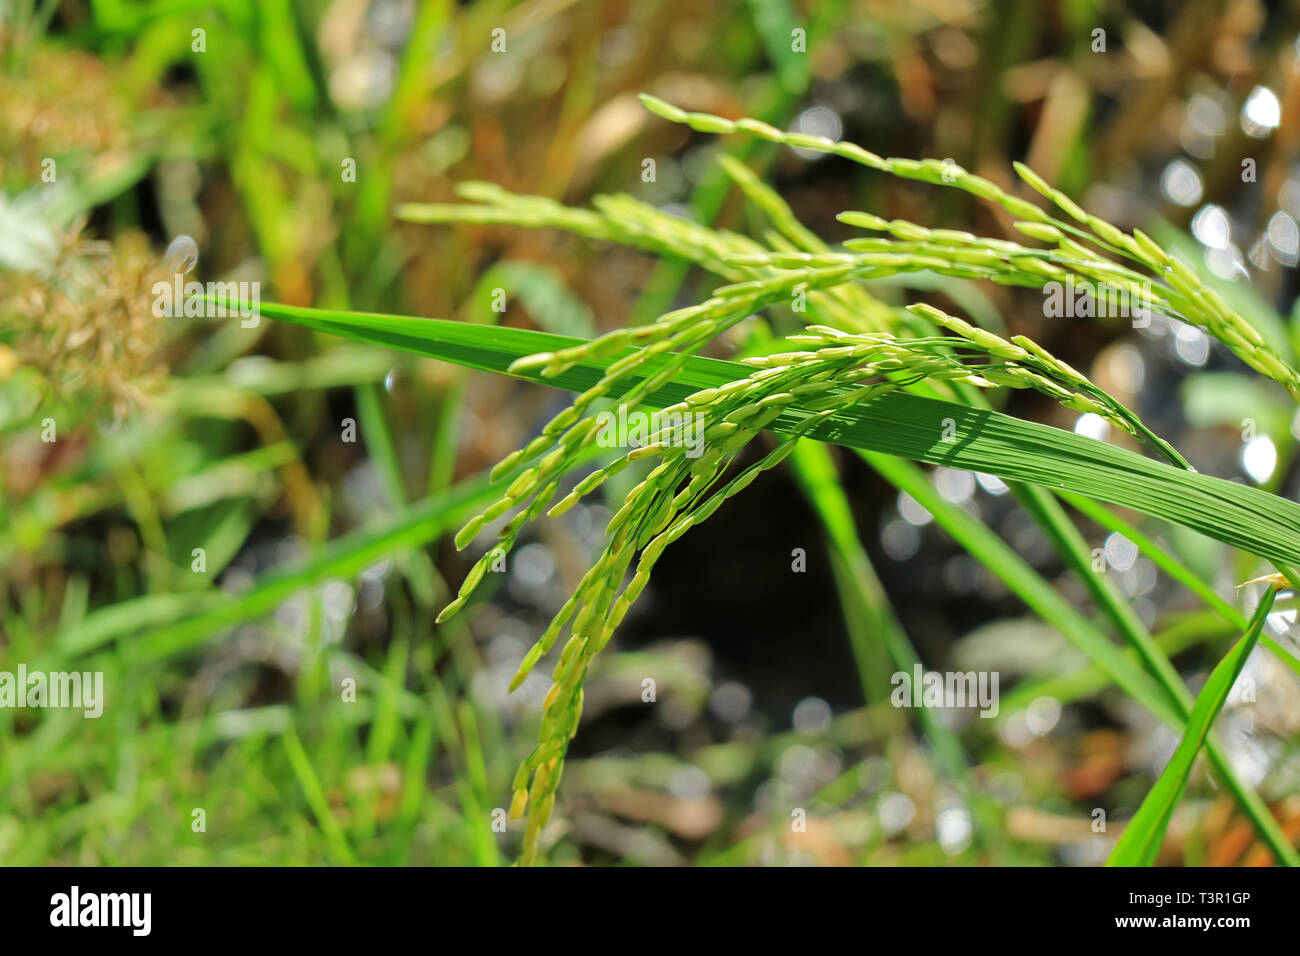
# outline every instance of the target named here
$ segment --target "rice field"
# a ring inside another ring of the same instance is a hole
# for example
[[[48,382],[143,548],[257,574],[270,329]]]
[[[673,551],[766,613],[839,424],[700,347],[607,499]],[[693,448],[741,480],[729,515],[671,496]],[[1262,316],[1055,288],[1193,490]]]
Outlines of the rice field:
[[[21,866],[609,866],[1252,866],[1300,864],[1300,714],[1297,294],[1300,188],[1292,149],[1298,24],[1291,12],[1242,1],[1178,4],[603,3],[11,0],[0,12],[0,863]]]

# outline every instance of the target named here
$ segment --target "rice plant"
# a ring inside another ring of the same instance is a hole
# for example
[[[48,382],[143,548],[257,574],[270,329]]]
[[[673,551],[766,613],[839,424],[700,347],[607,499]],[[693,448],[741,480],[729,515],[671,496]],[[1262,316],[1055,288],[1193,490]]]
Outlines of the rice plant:
[[[686,112],[648,95],[643,105],[658,117],[710,134],[745,136],[839,156],[877,173],[967,193],[1008,212],[1028,244],[846,210],[840,221],[873,234],[830,248],[797,220],[784,200],[735,159],[722,158],[724,172],[773,226],[760,240],[696,224],[624,195],[598,197],[587,210],[474,182],[459,187],[464,204],[425,204],[400,207],[398,218],[425,224],[496,224],[565,230],[590,240],[618,243],[697,264],[723,280],[704,301],[586,340],[387,316],[263,306],[271,317],[569,389],[577,396],[534,437],[491,471],[499,493],[456,534],[457,547],[489,544],[438,619],[444,621],[468,606],[491,565],[514,547],[528,523],[561,514],[626,468],[639,476],[608,523],[604,547],[519,665],[512,691],[558,646],[536,745],[514,774],[509,815],[525,819],[521,864],[539,860],[541,832],[552,815],[570,740],[579,732],[585,677],[647,585],[663,551],[811,439],[854,447],[886,477],[928,506],[946,529],[1091,658],[1103,676],[1186,737],[1170,768],[1116,850],[1115,862],[1151,862],[1196,753],[1202,751],[1278,860],[1294,865],[1297,853],[1257,794],[1239,778],[1207,730],[1256,640],[1283,656],[1289,653],[1259,633],[1275,591],[1268,589],[1244,638],[1196,702],[1164,653],[1118,596],[1087,578],[1085,549],[1056,496],[1082,501],[1100,522],[1119,521],[1103,503],[1118,504],[1192,528],[1272,562],[1277,587],[1300,586],[1291,565],[1300,561],[1300,506],[1274,495],[1195,473],[1183,455],[1107,392],[1025,336],[1004,337],[924,301],[897,308],[872,295],[872,281],[919,272],[1039,289],[1070,281],[1122,296],[1138,310],[1166,315],[1203,329],[1259,374],[1300,400],[1300,373],[1188,265],[1138,229],[1128,234],[1085,210],[1022,164],[1014,170],[1054,211],[1018,197],[950,162],[885,158],[852,144],[777,129],[760,121]],[[934,496],[926,481],[897,457],[986,471],[1007,481],[1067,563],[1079,570],[1128,646],[1127,653],[1072,613],[987,530]],[[1070,409],[1099,416],[1142,444],[1148,457],[991,411],[988,391],[1031,388]],[[803,328],[751,347],[739,362],[722,362],[699,354],[756,312],[788,306]],[[651,410],[651,427],[611,460],[589,467],[607,439],[612,406],[624,415]],[[891,634],[890,653],[896,664],[916,657],[905,636]],[[1245,623],[1236,609],[1219,601],[1224,619]]]

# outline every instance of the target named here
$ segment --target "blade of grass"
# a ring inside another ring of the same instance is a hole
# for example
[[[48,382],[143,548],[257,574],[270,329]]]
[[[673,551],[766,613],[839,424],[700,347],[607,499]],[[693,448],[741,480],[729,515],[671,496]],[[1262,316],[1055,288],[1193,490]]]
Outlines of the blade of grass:
[[[819,443],[801,441],[788,459],[796,483],[819,519],[827,536],[835,579],[866,704],[887,699],[889,692],[888,656],[899,641],[907,642],[858,537],[850,507],[841,487],[829,450]]]
[[[375,464],[383,491],[390,509],[400,508],[407,500],[401,466],[396,450],[394,438],[383,408],[381,387],[376,384],[368,383],[356,386],[354,390],[357,413],[370,458]]]
[[[1119,533],[1135,545],[1141,554],[1149,559],[1160,570],[1201,598],[1211,609],[1233,628],[1234,633],[1241,633],[1248,627],[1248,620],[1236,607],[1221,597],[1193,571],[1135,526],[1117,515],[1110,509],[1079,495],[1060,493],[1060,497],[1081,513],[1111,531]],[[1260,635],[1260,643],[1300,678],[1300,660],[1266,633]]]
[[[869,452],[861,452],[862,457],[889,482],[915,499],[954,540],[1001,579],[1026,605],[1099,666],[1127,693],[1162,720],[1180,727],[1180,718],[1168,697],[1152,678],[1124,656],[1123,652],[1058,594],[1055,589],[991,530],[972,516],[943,499],[922,470],[898,458]]]
[[[1064,671],[1022,680],[1009,692],[1002,696],[1002,711],[1009,713],[1026,708],[1039,698],[1050,697],[1063,704],[1088,698],[1112,686],[1112,682],[1102,669],[1090,663]],[[1240,634],[1244,628],[1233,628],[1212,612],[1200,611],[1180,620],[1154,636],[1157,645],[1167,656],[1172,656],[1209,639]],[[1135,664],[1140,663],[1136,652],[1130,648],[1123,651],[1126,657]]]
[[[1092,571],[1090,550],[1077,529],[1070,522],[1059,502],[1046,491],[1014,484],[1011,490],[1018,500],[1036,519],[1057,551],[1079,578],[1124,639],[1136,652],[1147,672],[1153,676],[1185,724],[1193,709],[1193,698],[1167,656],[1160,650],[1130,604],[1122,599],[1104,576]],[[1210,740],[1205,747],[1215,771],[1249,817],[1257,830],[1280,860],[1292,866],[1300,865],[1300,857],[1260,797],[1237,776],[1226,754],[1216,741]]]
[[[336,539],[312,557],[266,575],[250,591],[234,596],[217,591],[179,595],[152,595],[115,605],[87,616],[75,631],[56,637],[54,654],[43,666],[98,649],[115,638],[138,634],[142,626],[156,628],[134,640],[139,661],[160,659],[197,644],[221,628],[267,613],[298,591],[329,578],[348,577],[400,550],[424,546],[489,501],[494,492],[486,475],[460,485],[445,495],[431,498],[370,529],[364,529]]]
[[[934,516],[936,522],[970,553],[992,571],[1038,615],[1061,631],[1063,636],[1096,663],[1120,687],[1162,721],[1181,731],[1188,715],[1178,694],[1132,661],[1098,629],[1085,619],[1006,544],[983,524],[943,499],[922,471],[899,459],[863,452],[863,457],[892,484],[911,495]],[[1280,859],[1295,866],[1300,860],[1258,796],[1240,782],[1216,744],[1211,752],[1216,768],[1260,833]],[[1133,645],[1145,664],[1150,650]],[[1185,695],[1186,690],[1174,674],[1177,685]]]
[[[1247,659],[1257,642],[1276,595],[1275,590],[1270,586],[1263,596],[1246,632],[1229,653],[1216,665],[1194,705],[1183,738],[1161,775],[1124,831],[1107,862],[1107,866],[1150,866],[1154,862],[1173,814],[1184,793],[1197,754],[1207,743],[1209,733]]]
[[[283,733],[282,740],[292,768],[305,797],[330,847],[332,853],[339,861],[349,865],[355,864],[355,859],[340,826],[328,804],[324,792],[294,727],[290,724]]]
[[[401,693],[406,678],[408,644],[405,635],[394,639],[389,649],[387,662],[379,689],[374,720],[370,727],[365,754],[366,764],[372,768],[378,768],[386,762],[401,731],[400,711]],[[358,811],[356,830],[362,843],[374,836],[380,796],[380,787],[372,786],[362,797]]]

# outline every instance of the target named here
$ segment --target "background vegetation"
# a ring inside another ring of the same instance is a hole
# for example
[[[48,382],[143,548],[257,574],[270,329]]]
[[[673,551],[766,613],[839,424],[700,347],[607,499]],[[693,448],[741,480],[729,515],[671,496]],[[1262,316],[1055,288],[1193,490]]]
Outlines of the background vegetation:
[[[705,300],[719,283],[684,248],[659,256],[549,228],[411,221],[400,206],[455,201],[457,184],[480,181],[582,207],[619,192],[676,215],[768,241],[783,215],[714,160],[731,155],[776,189],[805,226],[830,244],[862,234],[834,217],[844,210],[1012,239],[1014,218],[996,206],[832,158],[664,122],[637,102],[644,90],[684,108],[857,142],[883,156],[949,158],[1025,199],[1011,166],[1020,159],[1109,223],[1145,230],[1178,253],[1291,363],[1300,331],[1292,311],[1300,249],[1295,15],[1246,0],[1155,3],[1023,2],[471,3],[327,0],[8,0],[0,17],[0,665],[105,672],[106,714],[0,709],[0,861],[12,864],[498,864],[516,859],[523,830],[492,827],[536,734],[545,676],[506,694],[521,659],[604,544],[604,525],[638,477],[624,473],[561,518],[536,524],[462,615],[434,623],[478,554],[458,555],[451,535],[495,498],[486,471],[567,405],[568,394],[285,323],[153,317],[150,287],[175,236],[197,241],[197,279],[258,281],[268,303],[436,317],[587,338]],[[1173,660],[1178,693],[1224,690],[1216,729],[1224,759],[1293,846],[1300,833],[1299,689],[1287,606],[1260,622],[1267,646],[1235,661],[1255,692],[1229,694],[1217,665],[1245,628],[1259,590],[1233,586],[1268,570],[1258,558],[1187,529],[1071,495],[1027,497],[988,475],[808,443],[665,552],[650,586],[586,681],[585,712],[542,846],[550,862],[661,864],[1099,864],[1176,749],[1180,736],[1075,649],[1080,638],[1139,661],[1146,638]],[[1296,498],[1294,402],[1191,323],[1044,317],[1042,292],[923,271],[864,283],[889,323],[907,320],[902,304],[924,298],[1000,334],[1024,333],[1083,372],[1205,472]],[[1278,856],[1205,761],[1197,763],[1159,854],[1162,863],[1261,864]],[[997,721],[892,708],[888,681],[905,643],[928,668],[999,671],[1002,711]],[[1129,435],[1031,390],[990,395],[1006,413],[1139,449]],[[735,358],[802,324],[777,305],[729,329],[707,354]],[[807,811],[807,831],[791,830],[791,808]]]

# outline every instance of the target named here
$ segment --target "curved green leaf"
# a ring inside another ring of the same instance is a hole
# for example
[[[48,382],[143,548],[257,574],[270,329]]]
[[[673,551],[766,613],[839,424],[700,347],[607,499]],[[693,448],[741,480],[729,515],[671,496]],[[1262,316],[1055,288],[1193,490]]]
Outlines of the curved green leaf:
[[[1277,563],[1300,564],[1300,505],[1258,489],[1174,467],[1074,433],[990,411],[899,392],[851,406],[808,433],[809,437],[866,451],[882,452],[917,461],[982,472],[1125,506],[1191,529]],[[261,315],[365,342],[395,348],[473,368],[577,391],[585,390],[597,382],[613,359],[585,362],[549,379],[531,372],[509,373],[509,365],[521,356],[572,347],[582,340],[526,330],[472,325],[444,320],[312,309],[263,302]],[[649,396],[646,404],[663,407],[680,401],[693,392],[748,376],[752,370],[732,362],[693,356],[675,379]],[[808,413],[792,405],[767,427],[776,432],[790,432]],[[660,355],[646,363],[643,375],[654,375],[668,359]],[[609,393],[615,398],[641,380],[631,375]]]

